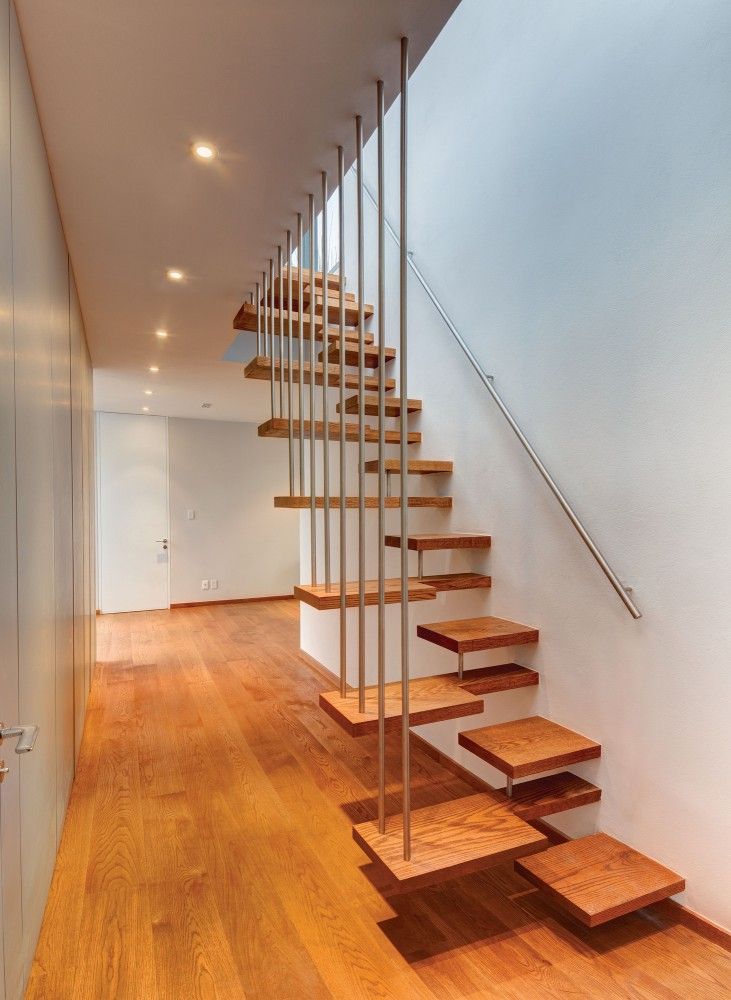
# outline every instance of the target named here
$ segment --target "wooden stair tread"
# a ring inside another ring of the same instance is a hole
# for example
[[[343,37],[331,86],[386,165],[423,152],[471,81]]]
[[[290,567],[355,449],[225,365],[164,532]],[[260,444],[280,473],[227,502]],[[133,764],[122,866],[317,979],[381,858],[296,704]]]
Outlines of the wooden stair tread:
[[[652,859],[604,833],[598,833],[551,847],[533,858],[515,862],[515,869],[529,881],[540,888],[588,927],[593,927],[683,891],[685,887],[685,879]]]
[[[377,368],[380,363],[379,347],[375,344],[365,344],[364,349],[364,367],[369,368]],[[345,344],[345,356],[344,363],[349,366],[357,367],[359,363],[359,349],[350,341]],[[339,364],[340,358],[339,342],[331,341],[328,348],[328,357],[330,362]],[[396,349],[391,347],[384,347],[386,365],[396,358]],[[321,351],[318,360],[323,361],[323,355]]]
[[[387,417],[397,417],[401,414],[402,401],[401,397],[391,396],[385,399],[385,412]],[[364,412],[370,416],[378,416],[378,393],[365,393],[364,398]],[[355,395],[348,398],[345,405],[345,412],[351,414],[357,414],[359,410],[359,396]],[[422,406],[422,401],[418,399],[407,399],[407,413],[421,412]],[[340,413],[340,406],[338,402],[336,411]]]
[[[467,670],[461,680],[456,672],[411,679],[409,685],[410,713],[410,726],[479,714],[484,710],[483,695],[539,683],[539,674],[513,663]],[[377,731],[377,686],[366,687],[366,712],[359,714],[357,690],[351,688],[343,699],[337,690],[320,694],[320,706],[354,737]],[[386,730],[399,728],[401,717],[401,682],[393,682],[386,685]]]
[[[340,583],[332,583],[329,589],[323,584],[315,585],[304,584],[295,586],[294,591],[295,598],[319,610],[332,610],[340,607]],[[436,596],[436,588],[415,578],[409,578],[409,601],[433,600]],[[399,577],[386,579],[385,588],[386,603],[401,603],[401,581]],[[367,580],[365,584],[365,606],[372,606],[378,604],[378,580]],[[358,607],[359,581],[349,582],[345,584],[346,607]]]
[[[453,470],[453,465],[452,461],[409,459],[406,472],[411,475],[446,474],[451,474]],[[401,469],[400,458],[387,458],[384,463],[386,472],[400,474]],[[378,473],[378,459],[365,461],[365,473]]]
[[[601,789],[582,778],[568,771],[563,772],[519,783],[513,786],[512,796],[506,800],[516,814],[526,821],[531,821],[591,803],[599,801],[601,797]]]
[[[484,699],[461,688],[456,673],[411,679],[409,685],[409,721],[411,726],[477,715],[484,711]],[[351,735],[355,737],[375,733],[378,727],[377,702],[377,685],[366,687],[365,713],[358,712],[358,689],[350,689],[344,699],[338,691],[322,692],[319,699],[320,707]],[[387,731],[394,731],[400,727],[402,718],[401,683],[397,681],[386,684],[385,722]]]
[[[539,716],[525,718],[460,733],[458,739],[460,745],[510,777],[515,778],[534,774],[583,761],[598,758],[601,753],[601,746],[593,740]]]
[[[258,436],[273,438],[288,438],[289,428],[289,422],[287,418],[278,417],[266,421],[258,426]],[[358,424],[348,421],[345,425],[345,441],[358,442]],[[339,421],[330,421],[328,427],[329,441],[340,441],[340,426]],[[366,443],[378,443],[378,429],[369,425],[365,425],[364,434]],[[400,430],[385,430],[385,444],[400,444]],[[324,422],[318,419],[315,423],[315,440],[322,440],[324,429]],[[413,445],[421,442],[421,432],[411,431],[407,435],[407,442]],[[297,417],[293,422],[293,435],[295,439],[299,439],[300,424]],[[310,430],[310,421],[306,419],[303,423],[304,438],[309,440]]]
[[[538,630],[529,626],[496,617],[488,616],[420,625],[416,628],[418,636],[457,653],[469,652],[520,644],[532,643],[538,640]]]
[[[234,329],[245,332],[257,333],[257,311],[256,306],[249,303],[244,303],[234,319],[233,324]],[[316,316],[315,325],[315,342],[323,342],[323,329],[322,316]],[[359,332],[357,328],[347,327],[344,332],[346,341],[358,343],[359,339]],[[303,339],[309,343],[311,326],[309,314],[303,313]],[[295,308],[292,312],[293,342],[298,341],[299,312]],[[279,337],[279,309],[275,308],[270,318],[274,321],[274,335],[278,344]],[[333,342],[339,342],[339,327],[331,325],[328,329],[328,341]],[[285,329],[285,344],[288,337],[288,322],[289,312],[286,308],[281,311]],[[374,343],[374,335],[368,331],[364,335],[364,344],[369,345]],[[262,337],[264,332],[262,319]]]
[[[483,667],[471,670],[465,670],[460,685],[463,689],[477,695],[488,694],[525,687],[539,685],[539,675],[536,671],[514,663],[508,663]]]
[[[271,380],[271,359],[264,356],[255,356],[244,368],[244,377],[267,381]],[[328,387],[340,387],[340,376],[339,365],[329,364],[327,373]],[[358,388],[358,372],[345,372],[345,388]],[[315,363],[315,381],[317,385],[322,385],[324,374],[323,365]],[[365,380],[366,387],[374,390],[378,389],[378,377],[366,375]],[[299,362],[294,361],[292,365],[292,376],[293,384],[298,384],[299,378]],[[310,364],[307,360],[303,366],[303,375],[305,386],[309,385]],[[386,391],[394,390],[396,384],[395,380],[391,378],[385,378],[384,384]],[[277,358],[274,365],[275,380],[278,384],[281,364]],[[284,367],[284,379],[286,384],[289,374],[289,366],[285,360]]]
[[[485,588],[491,587],[491,577],[472,572],[463,572],[446,574],[426,575],[422,577],[422,582],[429,585],[439,592]]]
[[[447,550],[469,548],[489,548],[491,544],[491,536],[484,534],[480,534],[461,532],[448,532],[444,533],[426,533],[408,534],[408,549],[414,551]],[[385,545],[400,548],[401,540],[400,535],[386,535]],[[411,466],[411,459],[408,465]],[[442,463],[451,465],[451,463]]]
[[[403,831],[401,815],[386,818],[386,833],[379,834],[377,822],[371,821],[357,825],[353,830],[354,839],[370,858],[384,866],[401,887],[419,888],[473,872],[540,850],[548,842],[546,837],[520,819],[490,793],[479,793],[415,810],[411,814],[412,857],[408,862],[403,859]]]
[[[408,501],[409,508],[422,508],[426,507],[439,508],[451,508],[453,498],[449,496],[439,496],[435,497],[423,496],[409,496]],[[308,509],[310,505],[310,496],[293,496],[285,495],[274,497],[274,507],[285,509]],[[388,510],[400,507],[400,497],[385,497],[385,506]],[[365,508],[372,509],[378,507],[378,496],[365,496]],[[359,500],[358,496],[346,496],[346,508],[351,509],[358,508]],[[336,509],[339,505],[339,496],[330,496],[330,507]],[[324,497],[319,495],[316,499],[316,505],[319,510],[324,508]]]

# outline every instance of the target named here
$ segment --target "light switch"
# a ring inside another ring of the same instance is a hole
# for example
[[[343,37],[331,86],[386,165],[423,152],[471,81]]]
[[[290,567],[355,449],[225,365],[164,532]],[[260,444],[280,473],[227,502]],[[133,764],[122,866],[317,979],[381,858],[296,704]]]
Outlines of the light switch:
[[[189,521],[195,519],[195,510],[193,509],[187,509],[186,512],[186,517]]]

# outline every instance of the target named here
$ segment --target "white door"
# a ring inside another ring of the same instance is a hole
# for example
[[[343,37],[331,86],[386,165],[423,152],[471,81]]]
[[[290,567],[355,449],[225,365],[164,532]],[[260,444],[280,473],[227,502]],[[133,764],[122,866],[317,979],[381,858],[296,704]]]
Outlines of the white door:
[[[129,414],[99,413],[97,426],[99,578],[100,610],[105,613],[169,608],[169,541],[167,420],[163,417]]]

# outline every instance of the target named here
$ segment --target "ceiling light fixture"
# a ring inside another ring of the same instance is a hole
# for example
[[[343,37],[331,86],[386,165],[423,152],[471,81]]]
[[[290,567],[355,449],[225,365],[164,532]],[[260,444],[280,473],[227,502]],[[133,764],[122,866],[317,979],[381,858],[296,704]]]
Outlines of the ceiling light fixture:
[[[193,144],[193,152],[198,159],[205,161],[209,161],[215,158],[216,154],[216,151],[214,147],[208,143],[200,142]]]
[[[145,390],[144,393],[146,396],[150,396],[154,393],[151,392],[153,391],[148,389],[149,390]]]
[[[149,367],[149,371],[152,373],[158,373],[159,371],[159,367],[154,365]]]
[[[168,280],[175,282],[181,282],[184,278],[184,272],[178,269],[174,268],[168,268],[166,273]]]
[[[149,407],[147,406],[143,406],[142,409],[143,412],[149,412]]]
[[[159,329],[155,331],[155,335],[159,338],[162,339],[167,338],[168,334],[169,333],[165,330],[163,329]]]

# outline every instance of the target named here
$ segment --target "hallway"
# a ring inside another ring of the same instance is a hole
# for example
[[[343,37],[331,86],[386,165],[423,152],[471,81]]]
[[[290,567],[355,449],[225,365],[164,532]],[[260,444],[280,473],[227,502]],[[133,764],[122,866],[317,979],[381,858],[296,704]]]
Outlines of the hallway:
[[[80,761],[27,997],[48,1000],[243,998],[319,1000],[380,997],[395,1000],[582,997],[705,998],[731,996],[729,954],[658,908],[650,916],[630,915],[591,931],[560,914],[507,866],[402,896],[383,898],[363,874],[378,878],[351,837],[351,823],[373,817],[375,737],[351,739],[317,707],[317,693],[333,685],[298,652],[298,603],[283,600],[98,617],[98,665],[90,698]],[[465,794],[470,788],[415,745],[412,759],[414,807]],[[399,808],[392,794],[387,811]]]

